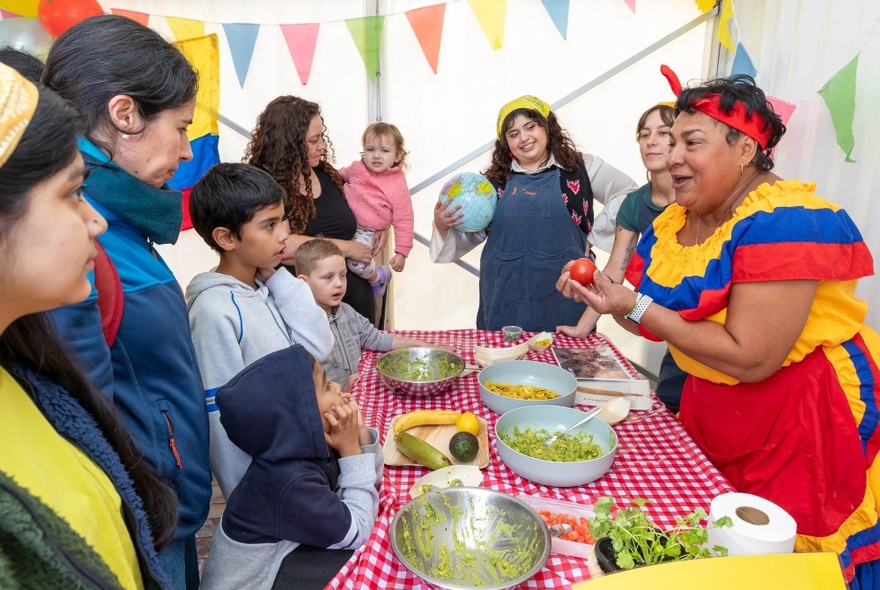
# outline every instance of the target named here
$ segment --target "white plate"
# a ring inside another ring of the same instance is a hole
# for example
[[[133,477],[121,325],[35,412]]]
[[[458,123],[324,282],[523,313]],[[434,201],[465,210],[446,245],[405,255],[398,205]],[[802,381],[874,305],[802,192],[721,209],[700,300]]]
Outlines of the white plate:
[[[464,465],[454,465],[449,467],[445,467],[431,472],[420,478],[414,483],[410,490],[410,497],[415,498],[423,494],[425,486],[433,486],[440,489],[449,488],[456,479],[461,481],[461,485],[465,487],[479,487],[483,478],[483,472],[476,466]]]

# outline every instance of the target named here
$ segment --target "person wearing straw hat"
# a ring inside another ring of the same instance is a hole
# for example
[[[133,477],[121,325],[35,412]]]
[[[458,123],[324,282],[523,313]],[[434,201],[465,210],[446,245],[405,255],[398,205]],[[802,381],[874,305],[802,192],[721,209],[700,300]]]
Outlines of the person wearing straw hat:
[[[114,409],[87,381],[52,328],[46,311],[83,300],[92,292],[88,276],[94,265],[96,237],[107,229],[107,222],[82,196],[82,185],[87,173],[77,148],[78,115],[74,107],[47,89],[38,87],[5,65],[0,65],[0,449],[0,588],[165,588],[170,584],[157,558],[156,545],[165,546],[173,533],[177,513],[175,493],[145,464]]]
[[[613,238],[613,226],[600,228],[594,225],[594,199],[616,209],[622,197],[638,187],[629,177],[597,157],[579,152],[549,105],[539,98],[526,95],[505,104],[499,112],[491,164],[484,174],[494,185],[499,197],[492,221],[486,230],[470,233],[449,230],[461,224],[460,206],[449,200],[435,206],[430,255],[433,262],[453,262],[485,240],[480,266],[479,307],[475,324],[478,329],[499,330],[506,325],[517,325],[528,331],[555,331],[563,326],[576,326],[584,313],[583,307],[560,296],[553,287],[554,279],[566,261],[574,257],[596,256],[590,252],[590,244],[605,236],[604,248],[610,249]],[[613,220],[612,211],[602,211]]]
[[[668,166],[677,198],[643,235],[625,275],[637,290],[614,284],[600,271],[588,289],[570,280],[567,266],[556,285],[564,294],[614,316],[621,325],[652,340],[666,340],[677,363],[689,374],[682,393],[680,416],[683,425],[710,459],[739,491],[756,494],[782,507],[797,521],[796,551],[837,551],[851,589],[875,588],[880,582],[880,486],[880,406],[880,335],[865,325],[867,304],[853,295],[859,278],[873,274],[873,259],[858,229],[843,209],[815,195],[815,184],[781,179],[772,172],[771,154],[786,128],[752,78],[740,75],[714,80],[683,90],[675,74],[664,65],[663,70],[678,97]]]

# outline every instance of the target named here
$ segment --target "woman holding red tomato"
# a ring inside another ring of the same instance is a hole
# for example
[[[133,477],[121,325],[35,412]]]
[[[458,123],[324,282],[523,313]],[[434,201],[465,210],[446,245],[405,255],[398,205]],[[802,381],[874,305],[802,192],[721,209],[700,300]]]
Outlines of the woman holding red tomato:
[[[830,550],[839,553],[847,580],[857,589],[873,588],[880,577],[880,462],[877,457],[880,446],[880,336],[864,324],[867,305],[853,295],[858,278],[873,274],[873,260],[856,226],[842,209],[814,194],[814,184],[781,179],[772,173],[771,151],[785,131],[784,126],[750,76],[732,76],[682,90],[675,74],[662,68],[678,97],[671,151],[667,161],[677,202],[661,214],[639,243],[625,275],[637,291],[613,283],[599,271],[587,289],[571,280],[567,266],[556,285],[564,294],[611,315],[626,328],[653,340],[666,340],[677,362],[688,374],[681,401],[680,420],[706,454],[739,491],[757,494],[783,507],[798,523],[796,551]]]
[[[496,127],[497,137],[491,164],[484,174],[495,186],[500,198],[488,229],[470,234],[453,230],[461,221],[460,206],[438,203],[434,211],[434,229],[429,253],[434,262],[453,262],[485,240],[480,267],[480,298],[476,324],[478,329],[499,330],[506,325],[517,325],[528,331],[554,331],[561,326],[577,324],[584,312],[583,306],[562,297],[553,286],[559,270],[568,259],[591,256],[588,237],[594,229],[593,199],[607,203],[632,191],[636,186],[628,176],[595,157],[578,151],[547,103],[533,96],[523,96],[504,105],[499,114]]]

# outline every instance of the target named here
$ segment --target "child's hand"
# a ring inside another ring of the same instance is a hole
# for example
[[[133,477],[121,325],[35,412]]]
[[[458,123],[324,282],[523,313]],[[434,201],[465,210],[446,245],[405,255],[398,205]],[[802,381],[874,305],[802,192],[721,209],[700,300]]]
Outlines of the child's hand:
[[[350,392],[356,383],[360,381],[361,375],[360,373],[355,373],[349,377],[345,386],[343,389],[344,392]]]
[[[373,241],[374,239],[373,247],[371,253],[374,258],[380,254],[384,248],[387,241],[388,234],[386,230],[377,230],[374,233]]]
[[[264,283],[276,272],[276,268],[258,268],[256,274],[257,279]]]
[[[359,407],[350,395],[346,398],[350,400],[350,404],[354,405],[357,409],[359,429],[359,442],[361,446],[369,446],[372,442],[369,430],[363,417],[363,414]]]
[[[361,419],[359,409],[355,403],[348,398],[340,405],[335,405],[325,415],[329,428],[329,432],[325,432],[325,439],[329,447],[338,451],[341,457],[351,456],[361,454],[360,443],[360,425]]]
[[[390,261],[390,265],[393,270],[397,272],[402,272],[404,268],[406,261],[406,257],[401,254],[395,254]]]

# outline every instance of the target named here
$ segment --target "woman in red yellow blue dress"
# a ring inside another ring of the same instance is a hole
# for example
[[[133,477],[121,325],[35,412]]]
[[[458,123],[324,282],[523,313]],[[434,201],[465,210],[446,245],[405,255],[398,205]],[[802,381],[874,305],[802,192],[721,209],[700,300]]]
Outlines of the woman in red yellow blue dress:
[[[663,68],[678,98],[672,150],[667,162],[678,201],[661,214],[641,239],[626,274],[636,291],[614,284],[600,272],[587,289],[570,280],[566,266],[557,285],[564,295],[586,302],[602,313],[612,313],[623,326],[650,339],[666,341],[678,365],[689,374],[681,401],[680,420],[709,458],[739,491],[756,494],[784,508],[798,523],[796,551],[836,551],[852,590],[880,587],[880,464],[879,460],[880,335],[863,324],[868,306],[853,295],[859,278],[873,274],[873,259],[853,221],[842,209],[814,194],[814,185],[772,175],[770,153],[784,132],[784,127],[750,77],[740,76],[715,80],[683,91],[672,71]]]

